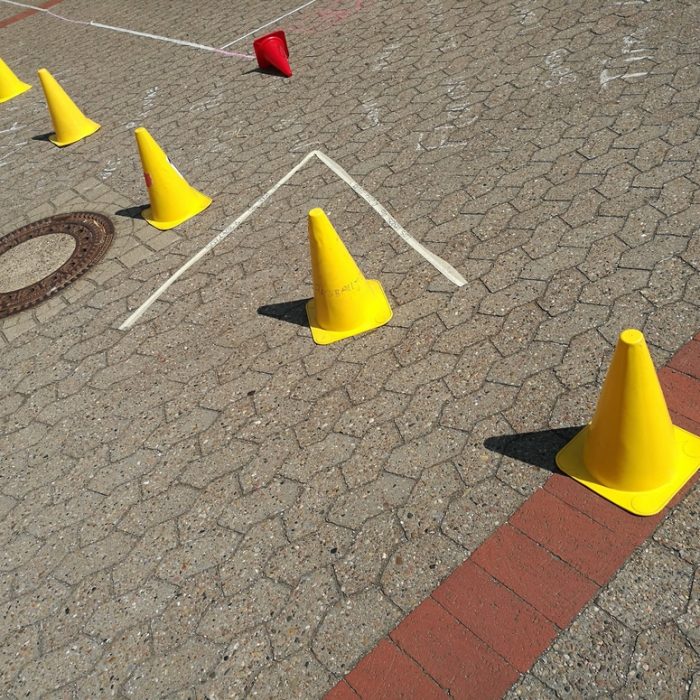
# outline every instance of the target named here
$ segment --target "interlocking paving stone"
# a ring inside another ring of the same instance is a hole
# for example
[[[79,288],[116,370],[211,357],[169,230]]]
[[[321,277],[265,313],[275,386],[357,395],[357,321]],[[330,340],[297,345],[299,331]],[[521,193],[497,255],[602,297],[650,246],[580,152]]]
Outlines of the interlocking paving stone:
[[[533,666],[532,673],[561,696],[570,697],[580,696],[588,691],[590,682],[594,683],[598,692],[611,694],[622,687],[626,681],[628,659],[634,648],[634,633],[612,617],[594,605],[585,610],[566,631],[561,634],[551,647]],[[587,643],[592,637],[600,641],[592,648]]]
[[[32,14],[6,27],[7,62],[26,80],[40,55],[81,107],[104,126],[95,136],[60,152],[37,137],[50,129],[41,91],[35,89],[2,106],[8,122],[0,128],[0,179],[7,193],[2,232],[47,215],[90,208],[115,219],[116,241],[101,264],[49,303],[0,322],[0,451],[9,463],[0,476],[0,603],[11,617],[12,648],[30,649],[2,691],[19,693],[20,677],[57,696],[187,696],[320,697],[373,643],[355,640],[351,655],[328,662],[312,656],[318,637],[337,642],[345,632],[344,603],[364,595],[363,617],[372,621],[387,602],[384,580],[408,611],[546,480],[552,465],[500,454],[483,444],[493,437],[579,425],[589,419],[618,332],[626,326],[642,327],[660,365],[698,329],[697,161],[697,8],[690,2],[630,3],[477,3],[467,9],[452,0],[411,6],[324,1],[284,18],[295,74],[289,81],[256,72],[251,62]],[[306,245],[306,209],[323,205],[366,275],[382,280],[395,312],[389,325],[327,349],[313,346],[307,327],[257,313],[265,305],[292,302],[303,323],[303,302],[312,292]],[[458,290],[410,249],[359,199],[319,163],[310,163],[211,254],[189,270],[127,334],[116,328],[162,282],[311,150],[318,147],[339,162],[417,238],[456,267],[469,282]],[[158,1],[140,9],[137,23],[126,5],[63,0],[58,14],[177,37],[218,47],[271,20],[262,4],[209,2],[206,8],[168,8]],[[158,233],[134,214],[147,199],[130,130],[145,123],[188,179],[216,200],[206,212],[172,232]],[[645,630],[635,631],[641,678],[626,656],[620,694],[688,693],[692,677],[694,584],[684,610],[679,589],[670,627],[658,627],[664,653],[680,653],[685,661],[657,685]],[[251,590],[262,608],[282,609],[309,628],[286,646],[267,618],[254,617],[244,632],[209,643],[196,632],[210,608],[237,600]],[[144,618],[78,659],[70,645],[81,644],[93,614],[164,582],[177,589],[166,609],[144,601]],[[678,559],[696,575],[694,490],[656,533],[659,560]],[[693,429],[691,383],[677,382],[678,421]],[[616,528],[597,510],[590,520],[634,547],[647,535]],[[51,668],[63,648],[71,661],[52,679],[40,672],[43,656]],[[398,552],[426,569],[412,579],[395,566]],[[310,580],[329,592],[336,576],[338,589],[308,606]],[[548,693],[532,674],[519,683],[533,696]],[[629,47],[647,48],[653,58],[629,63]],[[251,37],[233,47],[249,53]],[[592,686],[583,668],[579,688]]]

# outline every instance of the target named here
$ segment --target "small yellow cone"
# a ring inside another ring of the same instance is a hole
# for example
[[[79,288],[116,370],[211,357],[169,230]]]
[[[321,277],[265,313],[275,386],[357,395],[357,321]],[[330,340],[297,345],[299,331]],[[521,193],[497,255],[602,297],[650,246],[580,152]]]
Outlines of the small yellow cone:
[[[0,103],[3,103],[29,90],[32,86],[20,80],[1,58],[0,60]]]
[[[642,333],[630,328],[621,333],[592,421],[575,436],[555,457],[560,469],[592,490],[621,507],[638,515],[653,515],[660,511],[693,475],[700,465],[700,438],[672,424],[656,372]]]
[[[206,209],[213,200],[190,186],[144,127],[134,129],[151,206],[142,212],[143,218],[156,228],[164,230],[173,228]]]
[[[42,68],[38,72],[52,121],[55,133],[49,136],[49,140],[60,148],[81,140],[94,133],[100,128],[99,124],[86,117],[75,104],[51,74],[47,70]]]
[[[308,225],[314,292],[314,299],[307,303],[306,308],[313,339],[318,344],[324,345],[371,330],[387,323],[392,318],[392,311],[381,284],[376,280],[366,280],[323,211],[318,207],[308,213]]]

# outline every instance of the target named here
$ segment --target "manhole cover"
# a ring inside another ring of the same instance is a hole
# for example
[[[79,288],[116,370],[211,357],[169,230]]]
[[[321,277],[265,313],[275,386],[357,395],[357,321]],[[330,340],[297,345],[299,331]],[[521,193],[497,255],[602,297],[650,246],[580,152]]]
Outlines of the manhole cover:
[[[110,219],[100,214],[88,212],[76,212],[53,216],[27,225],[14,231],[0,239],[0,256],[27,241],[43,236],[62,234],[72,237],[75,242],[75,247],[69,258],[59,267],[38,281],[18,289],[0,293],[0,319],[32,307],[49,298],[77,279],[104,256],[113,239],[114,227]]]

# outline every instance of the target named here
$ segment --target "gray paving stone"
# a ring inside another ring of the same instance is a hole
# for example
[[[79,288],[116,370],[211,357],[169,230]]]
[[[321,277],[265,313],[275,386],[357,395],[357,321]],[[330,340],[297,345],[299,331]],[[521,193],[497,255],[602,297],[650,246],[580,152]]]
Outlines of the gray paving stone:
[[[685,636],[687,641],[692,645],[696,652],[700,653],[700,579],[696,571],[693,586],[688,601],[687,607],[683,614],[677,620],[679,627]]]
[[[212,698],[221,697],[241,697],[250,689],[260,669],[270,665],[273,658],[273,653],[265,629],[261,626],[249,633],[238,636],[225,651],[220,662],[213,671],[208,674],[211,680],[207,680],[202,687],[202,691]]]
[[[467,551],[447,537],[440,533],[430,533],[412,538],[406,543],[399,546],[389,560],[381,578],[382,589],[389,598],[406,613],[415,607],[434,590],[443,578],[466,559]]]
[[[220,648],[201,640],[191,640],[173,653],[160,657],[152,657],[134,671],[124,686],[124,691],[127,697],[149,697],[154,698],[171,697],[173,692],[185,686],[197,685],[205,680],[209,672],[220,658]]]
[[[470,553],[478,547],[496,527],[505,522],[524,500],[522,496],[502,482],[494,478],[489,478],[466,490],[465,494],[453,500],[450,504],[441,527],[443,533],[461,545]]]
[[[173,597],[162,614],[151,622],[152,638],[152,647],[155,655],[161,656],[174,650],[193,637],[207,609],[222,600],[221,590],[217,579],[209,571],[193,577],[178,587]]]
[[[398,448],[393,452],[386,465],[386,470],[394,474],[414,479],[419,477],[423,470],[459,454],[467,438],[461,432],[444,428],[438,428],[428,436],[414,440]]]
[[[482,386],[492,367],[500,361],[501,357],[491,342],[485,341],[474,345],[464,352],[457,362],[452,372],[443,379],[453,396],[460,397],[476,391]]]
[[[259,576],[265,564],[275,551],[282,549],[288,542],[285,535],[283,523],[277,518],[263,521],[251,527],[244,537],[233,557],[222,563],[219,569],[219,576],[224,593],[228,596],[241,592],[254,583]]]
[[[299,492],[299,486],[290,480],[278,479],[267,486],[237,500],[226,508],[219,519],[220,524],[226,527],[239,532],[245,532],[250,525],[267,519],[283,511],[294,503]]]
[[[91,635],[111,640],[120,632],[159,615],[164,610],[168,603],[177,593],[177,588],[170,583],[158,581],[148,582],[144,588],[136,589],[102,605],[86,623],[86,628]]]
[[[676,556],[652,542],[635,553],[626,566],[597,599],[597,604],[630,628],[638,630],[674,619],[684,610],[692,582],[692,567]],[[629,596],[629,590],[633,584],[635,592],[634,597]],[[648,576],[649,568],[653,567],[654,577]]]
[[[219,528],[206,529],[199,539],[190,540],[182,546],[171,550],[166,554],[156,572],[157,577],[177,584],[181,583],[184,579],[216,566],[231,556],[242,537],[227,529]]]
[[[433,532],[438,530],[446,512],[452,495],[464,489],[464,485],[453,462],[449,461],[424,469],[405,505],[398,512],[400,518],[401,526],[410,539],[429,532]]]
[[[595,695],[611,695],[624,685],[633,651],[635,637],[633,633],[609,615],[595,606],[589,606],[566,631],[562,632],[549,649],[533,666],[532,674],[552,689],[561,697],[585,696],[595,683]],[[598,641],[593,647],[587,642],[594,638]]]
[[[282,660],[273,666],[266,667],[257,677],[250,692],[250,697],[269,698],[281,693],[288,697],[320,698],[322,694],[318,689],[331,687],[335,678],[307,651]]]
[[[386,565],[391,554],[405,539],[405,534],[395,517],[387,512],[367,521],[359,531],[354,543],[343,559],[334,565],[334,570],[342,592],[347,595],[352,595],[377,582],[380,575]],[[378,542],[382,543],[381,547],[377,547]]]
[[[82,636],[71,645],[43,655],[38,659],[32,661],[22,668],[11,687],[11,692],[24,695],[28,693],[40,695],[46,693],[68,683],[87,672],[99,658],[101,654],[100,644],[87,637]]]
[[[279,471],[289,478],[299,481],[307,481],[320,471],[341,464],[350,457],[357,443],[352,437],[331,432],[323,441],[313,444],[295,456],[285,461]]]
[[[380,592],[375,589],[369,589],[349,598],[340,601],[331,608],[320,627],[313,644],[314,653],[321,663],[332,672],[339,674],[347,673],[361,657],[364,649],[370,648],[385,634],[396,625],[401,616],[400,611]]]
[[[630,666],[629,679],[624,688],[615,693],[615,697],[624,698],[637,698],[642,696],[659,697],[665,696],[674,697],[684,697],[688,694],[692,680],[693,671],[697,668],[698,656],[687,643],[672,624],[641,632],[637,640]]]
[[[334,577],[329,569],[321,569],[301,579],[295,589],[290,592],[288,601],[278,612],[270,627],[270,636],[274,653],[277,658],[284,658],[300,650],[312,639],[328,608],[338,600],[339,595]]]
[[[152,654],[151,635],[147,623],[133,628],[118,635],[106,648],[104,654],[95,666],[94,670],[85,677],[75,683],[79,693],[91,697],[107,697],[116,695],[135,668],[142,665]]]
[[[515,700],[521,698],[528,699],[554,700],[558,697],[555,692],[546,686],[534,676],[529,673],[525,673],[521,677],[519,681],[512,687],[504,697],[507,700]]]
[[[678,508],[667,518],[654,535],[656,541],[677,552],[682,559],[696,566],[700,566],[700,548],[698,548],[698,530],[700,526],[694,516],[697,512],[700,501],[700,491],[694,487],[685,499],[682,505]]]
[[[120,528],[135,534],[142,534],[147,530],[186,511],[193,503],[198,493],[194,489],[178,485],[176,485],[162,494],[146,500],[133,507],[120,522]]]
[[[346,641],[342,603],[362,596],[361,620],[378,621],[386,608],[383,580],[408,609],[458,560],[493,531],[546,478],[560,432],[590,419],[617,335],[625,327],[643,328],[656,363],[662,363],[698,330],[698,93],[696,7],[664,1],[623,5],[478,3],[401,6],[390,0],[383,4],[309,5],[284,18],[296,75],[290,82],[251,72],[250,61],[34,15],[8,26],[5,59],[23,76],[35,69],[30,57],[41,54],[80,105],[104,124],[99,134],[60,152],[34,137],[47,129],[44,101],[36,89],[5,106],[11,129],[0,128],[0,178],[8,194],[3,211],[6,230],[69,208],[100,211],[115,220],[115,243],[98,265],[47,303],[0,321],[0,451],[9,465],[0,470],[0,598],[11,635],[37,632],[42,639],[11,637],[37,684],[21,692],[50,697],[320,697],[376,639],[368,633]],[[575,628],[576,656],[555,655],[566,671],[522,678],[519,694],[684,695],[695,671],[685,655],[695,640],[696,516],[693,499],[666,518],[643,565],[635,557],[601,596],[635,632],[610,624]],[[313,205],[325,207],[365,275],[381,280],[395,312],[388,326],[335,345],[317,348],[304,324],[303,300],[312,294],[304,213]],[[228,238],[184,273],[128,333],[117,330],[125,317],[314,147],[337,159],[415,238],[455,266],[468,282],[458,289],[396,236],[356,194],[318,162],[309,163]],[[146,123],[190,182],[215,197],[207,212],[163,234],[128,213],[146,202],[130,129]],[[203,7],[165,8],[160,0],[139,8],[140,28],[209,45],[221,46],[270,20],[259,3],[212,0]],[[51,684],[40,663],[85,638],[91,618],[166,582],[176,589],[166,608],[143,600],[143,614],[82,659],[70,655]],[[207,611],[249,598],[254,612],[268,586],[275,586],[293,633],[270,635],[276,619],[255,615],[231,639],[209,642],[197,632]],[[71,0],[60,13],[78,19],[134,28],[129,6]],[[332,568],[341,591],[330,618],[313,605],[312,581],[327,582]],[[625,38],[652,48],[635,78],[614,77],[628,66]],[[571,85],[561,83],[544,58],[564,44]],[[428,562],[414,579],[395,566],[399,547],[410,562]],[[320,636],[331,643],[328,669],[313,654]],[[258,308],[289,302],[282,319],[265,316]],[[660,669],[675,652],[683,663]],[[601,86],[602,59],[611,80]],[[519,449],[520,460],[497,449]],[[249,52],[251,36],[236,49]]]
[[[376,397],[347,409],[335,424],[334,428],[337,432],[356,437],[363,437],[376,421],[376,416],[381,416],[383,420],[389,420],[401,416],[410,401],[407,396],[393,392],[382,392]]]
[[[89,621],[97,610],[105,606],[110,606],[113,592],[109,573],[101,572],[83,581],[71,591],[71,594],[55,614],[43,620],[39,623],[41,634],[41,644],[44,652],[53,650],[65,646],[66,642],[75,640],[80,636],[80,632],[88,627]]]
[[[14,632],[4,639],[0,648],[0,661],[3,671],[0,681],[0,688],[3,693],[8,693],[13,680],[21,668],[38,658],[41,652],[38,630],[34,627],[25,627],[24,629]]]
[[[178,544],[176,525],[174,521],[168,521],[154,527],[144,534],[134,545],[118,567],[112,572],[113,584],[117,595],[126,592],[140,585],[148,579],[157,568],[163,556]]]
[[[346,492],[347,488],[340,469],[336,467],[327,471],[321,472],[309,481],[305,490],[293,507],[286,512],[283,517],[285,522],[287,536],[291,542],[297,540],[316,531],[324,520],[330,503]]]
[[[271,620],[288,596],[289,588],[279,583],[264,579],[260,583],[224,602],[217,603],[208,609],[198,627],[198,633],[206,638],[218,643],[230,643],[235,635],[262,623]]]
[[[291,547],[287,547],[268,561],[264,568],[265,574],[276,580],[282,580],[290,586],[295,585],[304,574],[333,564],[344,556],[352,544],[354,537],[351,530],[328,523],[323,523],[315,533],[294,543]]]
[[[361,486],[340,497],[333,506],[327,516],[330,521],[346,527],[356,528],[368,519],[384,511],[383,503],[390,503],[396,506],[400,505],[406,501],[414,483],[412,479],[384,472],[377,480],[365,486]]]

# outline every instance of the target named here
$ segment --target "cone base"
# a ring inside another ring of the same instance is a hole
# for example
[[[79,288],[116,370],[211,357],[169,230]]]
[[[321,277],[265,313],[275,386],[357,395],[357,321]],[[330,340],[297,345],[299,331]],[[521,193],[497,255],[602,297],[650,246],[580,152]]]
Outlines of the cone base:
[[[152,207],[147,208],[141,212],[141,217],[154,227],[160,230],[168,230],[174,228],[200,213],[210,206],[213,200],[205,195],[200,193],[201,199],[187,214],[180,218],[168,221],[163,221],[153,218]]]
[[[80,134],[69,139],[63,140],[59,140],[56,134],[51,134],[48,138],[53,144],[59,147],[64,147],[82,140],[91,135],[101,128],[101,125],[91,120],[88,120],[89,123],[85,125],[85,127],[80,133]]]
[[[0,97],[0,104],[8,101],[22,94],[32,88],[32,85],[24,83],[19,83],[21,84],[14,89],[11,93]]]
[[[322,328],[318,325],[315,304],[315,300],[310,300],[306,305],[306,309],[313,340],[320,345],[327,345],[374,329],[386,324],[392,317],[393,313],[386,298],[385,292],[378,280],[367,280],[371,296],[376,300],[376,313],[368,318],[365,322],[352,329],[335,331]]]
[[[678,448],[677,452],[678,456],[674,465],[674,477],[667,483],[654,489],[639,491],[627,491],[606,486],[598,482],[590,473],[585,466],[583,458],[583,450],[588,427],[584,428],[566,445],[556,454],[556,463],[562,471],[606,499],[626,510],[641,516],[648,516],[658,514],[694,474],[700,466],[700,438],[674,425],[674,437]]]

